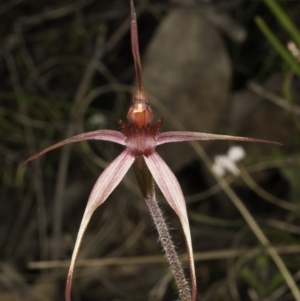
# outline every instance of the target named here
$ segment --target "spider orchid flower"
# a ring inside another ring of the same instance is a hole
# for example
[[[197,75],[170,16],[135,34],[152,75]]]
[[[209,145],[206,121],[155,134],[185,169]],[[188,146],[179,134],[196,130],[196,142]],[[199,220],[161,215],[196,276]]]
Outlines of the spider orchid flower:
[[[132,50],[137,80],[137,87],[133,97],[133,101],[127,115],[128,124],[119,119],[120,132],[112,130],[98,130],[77,135],[53,145],[30,157],[24,163],[24,165],[31,161],[52,150],[67,144],[87,140],[93,140],[110,141],[125,146],[125,150],[104,170],[96,182],[89,197],[79,230],[72,256],[67,280],[65,297],[67,301],[71,301],[71,288],[74,269],[80,246],[87,227],[93,213],[108,197],[121,181],[131,166],[136,162],[135,169],[136,173],[140,173],[138,177],[142,192],[145,198],[150,197],[153,193],[147,184],[147,177],[151,174],[159,188],[169,204],[178,216],[182,226],[186,242],[191,278],[191,300],[196,301],[196,280],[191,237],[186,206],[182,190],[174,174],[164,161],[156,151],[156,147],[166,143],[201,140],[228,140],[271,143],[280,144],[275,142],[266,140],[233,136],[181,131],[161,132],[163,120],[161,118],[155,123],[151,125],[153,114],[148,102],[147,96],[143,89],[142,78],[142,71],[139,51],[136,15],[134,7],[133,0],[130,0],[131,8],[131,36]]]

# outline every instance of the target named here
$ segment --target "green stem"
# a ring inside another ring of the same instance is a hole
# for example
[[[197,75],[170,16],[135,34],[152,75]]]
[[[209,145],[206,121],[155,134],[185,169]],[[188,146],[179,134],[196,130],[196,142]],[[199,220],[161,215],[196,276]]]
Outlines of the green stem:
[[[296,60],[279,40],[264,21],[262,18],[257,16],[255,19],[255,21],[259,28],[268,40],[276,50],[282,58],[297,75],[299,78],[300,76],[300,68],[298,63]]]
[[[286,31],[289,33],[293,40],[297,43],[298,47],[300,47],[300,33],[298,29],[294,24],[291,19],[284,11],[277,2],[278,1],[270,0],[264,0],[265,3],[273,13]]]
[[[133,165],[136,176],[143,195],[152,217],[155,225],[157,229],[162,246],[164,250],[175,280],[178,287],[180,299],[183,301],[191,301],[191,296],[181,263],[173,243],[166,223],[161,210],[157,202],[155,194],[155,186],[153,178],[145,163],[143,157],[138,157]]]

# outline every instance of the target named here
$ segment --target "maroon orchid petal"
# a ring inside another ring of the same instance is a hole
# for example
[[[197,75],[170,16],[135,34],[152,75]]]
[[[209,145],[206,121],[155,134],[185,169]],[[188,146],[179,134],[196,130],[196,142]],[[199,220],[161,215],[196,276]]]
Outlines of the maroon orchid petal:
[[[124,135],[120,132],[111,130],[96,130],[98,131],[94,131],[85,133],[78,135],[72,137],[55,144],[28,158],[24,163],[23,165],[25,165],[29,162],[54,149],[62,146],[66,144],[82,141],[87,140],[98,140],[109,141],[117,143],[122,145],[126,145],[125,139],[126,139]]]
[[[66,301],[70,301],[72,281],[75,263],[77,258],[79,249],[86,229],[92,215],[96,208],[102,204],[108,197],[111,193],[124,177],[130,167],[133,163],[135,159],[126,148],[106,169],[105,169],[98,179],[94,186],[89,198],[82,220],[77,237],[75,245],[73,252],[70,266],[67,280],[66,289],[65,295]]]
[[[187,214],[186,205],[182,191],[177,179],[171,170],[159,155],[155,152],[154,152],[148,156],[144,156],[145,161],[155,181],[168,202],[172,208],[176,213],[178,215],[182,225],[185,237],[189,259],[189,263],[191,276],[192,286],[192,300],[195,301],[196,299],[196,280],[194,262],[192,246],[191,237],[188,218]]]
[[[270,143],[280,145],[282,144],[274,141],[260,139],[243,137],[235,136],[224,135],[212,134],[195,132],[173,131],[171,132],[164,132],[160,134],[157,140],[157,145],[174,142],[194,141],[201,140],[227,140],[238,141],[255,142]]]

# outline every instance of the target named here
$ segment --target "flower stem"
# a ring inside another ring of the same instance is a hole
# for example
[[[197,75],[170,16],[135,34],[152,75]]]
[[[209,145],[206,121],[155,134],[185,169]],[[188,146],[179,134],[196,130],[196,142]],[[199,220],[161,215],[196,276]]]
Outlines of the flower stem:
[[[134,170],[140,187],[147,205],[149,209],[155,225],[157,229],[162,246],[165,252],[165,255],[169,263],[175,280],[178,287],[180,299],[183,301],[191,301],[191,296],[181,263],[172,240],[166,223],[161,210],[157,202],[155,195],[155,187],[153,178],[146,165],[142,157],[138,157],[134,164]]]
[[[190,301],[191,297],[187,282],[177,253],[173,243],[166,223],[161,210],[157,203],[157,200],[154,198],[144,198],[147,204],[154,222],[159,234],[160,240],[164,250],[172,271],[179,290],[179,294],[182,301]]]

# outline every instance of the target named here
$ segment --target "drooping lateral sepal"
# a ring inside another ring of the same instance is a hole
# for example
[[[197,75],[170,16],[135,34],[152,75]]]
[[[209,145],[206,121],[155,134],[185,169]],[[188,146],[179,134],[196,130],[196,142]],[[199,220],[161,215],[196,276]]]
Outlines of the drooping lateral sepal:
[[[155,152],[154,152],[148,156],[144,156],[145,161],[155,181],[169,204],[179,217],[183,230],[186,242],[187,249],[189,260],[189,264],[191,276],[192,286],[192,301],[196,301],[196,277],[195,272],[193,252],[192,245],[191,236],[185,201],[183,194],[177,179],[171,170],[160,156]]]
[[[67,281],[65,295],[66,301],[71,301],[71,290],[74,268],[78,254],[79,249],[85,232],[89,222],[93,213],[108,197],[111,193],[121,181],[134,161],[135,158],[131,155],[130,151],[126,149],[104,170],[98,179],[93,188],[88,201],[81,223],[77,237],[71,260]]]
[[[161,210],[158,204],[155,194],[155,188],[154,181],[153,177],[148,168],[146,164],[143,156],[138,156],[133,165],[134,169],[138,182],[146,203],[149,209],[154,222],[160,237],[160,241],[165,252],[165,255],[169,263],[176,283],[178,287],[180,299],[183,301],[191,301],[191,293],[187,282],[184,273],[181,262],[175,248],[170,235],[168,228]]]

